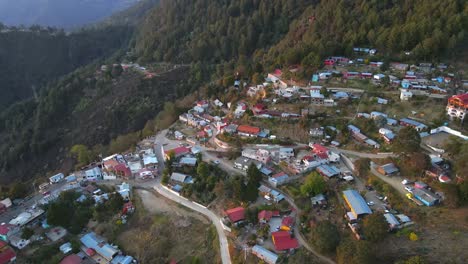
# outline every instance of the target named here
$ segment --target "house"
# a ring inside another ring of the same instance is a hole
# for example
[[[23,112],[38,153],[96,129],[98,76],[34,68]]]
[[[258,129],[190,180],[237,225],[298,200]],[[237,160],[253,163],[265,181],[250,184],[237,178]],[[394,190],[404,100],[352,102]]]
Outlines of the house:
[[[448,101],[446,109],[447,111],[447,116],[448,114],[450,118],[457,118],[463,120],[466,116],[468,112],[468,93],[464,93],[466,94],[459,95],[455,95],[449,98]]]
[[[1,223],[0,226],[0,240],[7,242],[9,241],[8,237],[14,233],[18,232],[19,230],[20,229],[16,226],[11,224],[4,223]]]
[[[268,197],[269,197],[271,198],[266,200],[272,200],[277,203],[281,201],[285,198],[284,195],[279,192],[275,190],[271,190]]]
[[[4,241],[0,241],[0,264],[3,264],[12,263],[16,261],[16,254],[14,250],[5,242]]]
[[[180,173],[174,172],[171,175],[170,180],[176,182],[187,184],[189,184],[193,183],[193,180],[191,176]]]
[[[275,211],[263,210],[258,213],[258,221],[261,223],[268,223],[272,217],[279,217],[280,215],[279,211]]]
[[[328,157],[328,148],[327,148],[324,146],[316,143],[311,145],[312,151],[315,154],[319,157],[323,159],[327,159]]]
[[[416,199],[420,201],[425,205],[428,206],[432,206],[438,204],[440,201],[439,197],[437,195],[430,191],[426,189],[422,188],[416,188],[413,190],[413,194]]]
[[[97,253],[108,261],[110,261],[118,254],[119,250],[109,244],[102,238],[97,236],[94,232],[90,232],[83,236],[80,240],[83,245],[87,248],[86,253],[90,256],[92,256]]]
[[[294,150],[293,148],[289,148],[283,147],[279,149],[279,157],[281,160],[284,159],[288,159],[294,157]]]
[[[145,168],[149,168],[153,169],[157,168],[158,164],[158,160],[156,155],[153,153],[146,153],[144,154],[143,155],[143,164]]]
[[[64,175],[63,173],[59,173],[55,175],[54,175],[49,178],[50,183],[52,184],[60,182],[63,178],[64,180]]]
[[[311,198],[312,207],[313,206],[319,206],[326,205],[327,203],[327,202],[326,198],[324,194],[320,194],[318,195],[317,195]]]
[[[262,163],[258,161],[248,158],[244,157],[240,156],[242,157],[238,157],[234,162],[234,168],[236,168],[242,170],[247,171],[247,170],[251,164],[255,164],[259,170],[262,166]]]
[[[234,124],[231,124],[227,125],[227,126],[223,128],[223,132],[230,134],[233,134],[237,132],[238,126],[239,125]]]
[[[373,77],[374,80],[380,81],[384,79],[385,77],[385,75],[380,73],[379,74],[375,74]]]
[[[350,209],[355,218],[357,218],[361,217],[365,215],[372,214],[371,210],[364,199],[359,193],[358,191],[354,190],[346,190],[344,191],[343,192],[343,197],[347,205]]]
[[[276,264],[279,258],[276,254],[268,250],[261,246],[257,245],[256,245],[252,247],[252,254],[253,254],[263,261],[268,264]]]
[[[100,168],[96,166],[96,167],[89,169],[84,171],[84,177],[86,180],[93,181],[97,180],[102,179],[102,172]]]
[[[341,171],[335,166],[332,166],[326,165],[325,164],[318,167],[317,168],[317,172],[321,173],[319,174],[323,176],[324,176],[328,178],[331,178],[340,174]]]
[[[131,256],[122,255],[118,255],[114,257],[114,258],[111,262],[111,264],[130,264],[135,263],[135,261],[133,257]]]
[[[118,176],[126,178],[130,178],[132,175],[130,168],[125,164],[123,163],[121,163],[113,167],[113,170]]]
[[[272,240],[276,251],[286,251],[295,249],[299,247],[299,244],[296,238],[293,237],[289,232],[285,231],[278,231],[272,233]]]
[[[185,166],[189,166],[193,167],[197,165],[197,159],[193,157],[182,157],[180,161],[179,162],[180,165]]]
[[[283,184],[287,182],[289,178],[289,175],[284,172],[280,172],[278,173],[273,175],[268,178],[268,182],[274,186],[276,187]]]
[[[388,100],[383,98],[377,97],[377,103],[380,104],[386,104],[384,105],[388,104]]]
[[[384,216],[386,221],[389,225],[389,229],[392,230],[396,229],[400,226],[400,222],[398,220],[393,214],[389,213],[385,213]]]
[[[399,172],[399,170],[393,163],[390,163],[377,167],[377,171],[382,174],[388,176],[393,175]]]
[[[396,71],[405,72],[408,70],[409,66],[410,65],[403,63],[393,62],[391,63],[390,64],[390,68]]]
[[[400,100],[403,101],[408,101],[409,99],[413,97],[413,93],[408,91],[409,90],[402,89],[400,95]]]
[[[170,159],[170,155],[173,154],[175,158],[179,158],[185,155],[190,154],[190,148],[185,147],[183,146],[179,146],[181,147],[176,147],[176,148],[164,151],[165,158],[166,160]]]
[[[70,242],[69,242],[62,244],[59,248],[59,249],[63,254],[67,254],[72,251],[72,246]]]
[[[136,159],[127,163],[129,167],[132,174],[133,175],[134,175],[140,170],[143,168],[142,164],[139,158]]]
[[[246,125],[240,125],[239,127],[238,125],[237,131],[240,136],[251,137],[257,137],[261,130],[260,128]]]
[[[245,220],[245,208],[241,207],[237,207],[225,211],[226,216],[227,216],[231,223],[237,223]]]
[[[61,260],[60,264],[81,264],[82,262],[82,258],[79,256],[75,254],[72,254],[65,257]]]
[[[122,184],[117,186],[118,188],[118,192],[122,197],[125,200],[129,200],[131,195],[131,187],[129,183],[123,182]]]
[[[281,225],[281,229],[285,231],[289,231],[294,224],[294,218],[291,216],[285,216],[282,220]]]
[[[258,161],[264,164],[266,164],[270,162],[271,158],[270,153],[268,150],[260,149],[244,149],[241,154],[242,156],[243,157]]]
[[[405,126],[410,126],[417,130],[419,132],[420,132],[427,129],[428,127],[425,125],[421,123],[411,119],[407,118],[404,118],[400,119],[400,125]]]

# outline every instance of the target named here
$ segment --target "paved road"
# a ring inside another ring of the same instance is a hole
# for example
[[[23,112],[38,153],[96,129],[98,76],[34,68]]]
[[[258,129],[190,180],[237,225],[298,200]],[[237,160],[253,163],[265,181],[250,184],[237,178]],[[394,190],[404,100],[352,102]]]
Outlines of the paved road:
[[[371,172],[377,177],[383,181],[390,185],[394,188],[405,197],[407,192],[404,188],[405,187],[401,182],[403,179],[401,177],[397,176],[391,176],[391,177],[383,175],[376,170],[374,164],[371,164]]]
[[[378,153],[376,154],[372,153],[356,152],[358,151],[347,150],[333,147],[329,148],[337,152],[360,157],[365,158],[369,158],[373,159],[373,158],[377,159],[382,158],[394,157],[398,155],[391,153]]]
[[[229,250],[229,246],[228,242],[223,226],[221,222],[221,218],[216,215],[211,211],[205,207],[192,202],[182,197],[177,195],[161,185],[159,177],[154,184],[153,188],[161,195],[169,199],[187,207],[204,215],[210,219],[215,226],[217,231],[220,247],[220,251],[222,262],[224,264],[230,264],[231,260]],[[159,168],[162,173],[165,167],[163,155],[163,145],[169,143],[174,143],[175,141],[168,140],[165,136],[168,130],[164,130],[159,133],[155,138],[155,152],[159,161]]]
[[[220,247],[221,258],[223,264],[230,264],[231,260],[229,250],[229,246],[227,238],[223,227],[221,223],[221,218],[216,215],[211,211],[204,207],[175,194],[165,188],[160,184],[156,184],[153,188],[161,195],[184,206],[200,213],[208,217],[212,222],[215,226],[217,230]]]

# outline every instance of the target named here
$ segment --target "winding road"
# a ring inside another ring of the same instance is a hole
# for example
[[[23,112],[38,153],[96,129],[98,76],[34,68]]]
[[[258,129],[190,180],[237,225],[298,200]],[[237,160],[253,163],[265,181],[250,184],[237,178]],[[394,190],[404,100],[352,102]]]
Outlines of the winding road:
[[[159,177],[153,187],[153,189],[163,196],[188,208],[198,212],[206,216],[215,225],[218,235],[219,242],[220,246],[220,251],[221,259],[223,264],[231,264],[231,261],[228,242],[221,219],[214,213],[205,207],[201,205],[188,200],[171,191],[164,186],[160,182],[161,178]],[[154,147],[156,155],[159,161],[159,170],[162,172],[165,166],[164,162],[163,145],[170,141],[165,137],[167,130],[164,130],[157,134],[155,138],[155,147]]]

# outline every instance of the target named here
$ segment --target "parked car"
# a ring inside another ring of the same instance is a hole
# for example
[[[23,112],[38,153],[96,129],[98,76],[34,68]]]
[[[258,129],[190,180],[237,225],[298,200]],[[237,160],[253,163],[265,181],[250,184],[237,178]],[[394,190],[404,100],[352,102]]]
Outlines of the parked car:
[[[412,193],[414,189],[414,188],[410,186],[405,186],[405,190],[409,192],[410,193]]]
[[[404,185],[410,184],[412,182],[410,180],[406,179],[404,179],[401,183]]]
[[[372,201],[370,201],[366,203],[370,206],[373,206],[375,203]]]

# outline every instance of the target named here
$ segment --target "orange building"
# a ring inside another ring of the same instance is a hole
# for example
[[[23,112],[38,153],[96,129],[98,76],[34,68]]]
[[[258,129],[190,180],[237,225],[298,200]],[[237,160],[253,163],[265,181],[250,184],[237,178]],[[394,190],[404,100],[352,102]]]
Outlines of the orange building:
[[[448,99],[448,103],[446,108],[448,116],[449,115],[453,120],[453,118],[464,119],[468,110],[468,93],[464,93],[466,94],[459,95],[455,95],[451,97]]]

